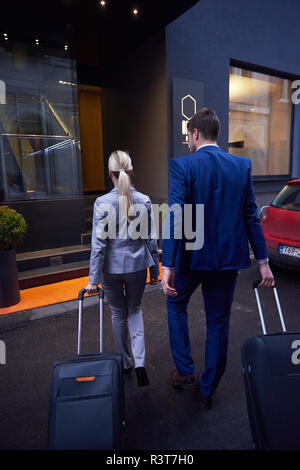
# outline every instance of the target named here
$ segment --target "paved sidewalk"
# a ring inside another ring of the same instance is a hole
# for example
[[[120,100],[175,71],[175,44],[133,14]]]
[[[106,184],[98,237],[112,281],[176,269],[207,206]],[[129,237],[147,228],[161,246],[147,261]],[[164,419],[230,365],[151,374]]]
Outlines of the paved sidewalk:
[[[78,300],[72,300],[70,301],[62,302],[55,304],[45,306],[16,312],[0,316],[0,332],[4,330],[26,325],[27,323],[59,316],[78,312]],[[98,296],[94,295],[90,296],[86,295],[84,299],[84,303],[85,309],[89,309],[98,305]],[[161,284],[160,282],[155,286],[147,284],[145,289],[145,293],[150,292],[157,289],[161,290]],[[53,288],[55,289],[55,284],[53,284]],[[106,297],[104,301],[106,304]]]
[[[167,320],[165,305],[166,298],[159,286],[151,289],[144,295],[143,302],[147,355],[147,366],[150,382],[150,387],[137,388],[135,377],[125,383],[128,436],[127,449],[176,450],[202,449],[211,450],[250,450],[252,446],[247,414],[241,363],[240,344],[248,336],[262,334],[254,295],[251,286],[251,281],[259,275],[256,265],[249,269],[241,271],[238,279],[235,298],[232,309],[228,363],[226,372],[214,397],[213,408],[209,413],[200,411],[199,404],[192,390],[176,391],[167,382],[169,374],[174,367],[169,348]],[[30,321],[13,325],[0,325],[0,339],[6,343],[7,365],[0,365],[0,408],[1,412],[0,449],[46,449],[50,381],[53,362],[57,358],[72,355],[76,352],[77,322],[77,303],[74,301],[73,310],[49,316],[31,313]],[[299,305],[300,281],[298,273],[276,270],[275,274],[278,286],[278,291],[288,331],[300,331],[300,318]],[[205,321],[201,288],[197,288],[191,299],[189,313],[190,335],[196,373],[203,368],[205,340]],[[93,352],[98,350],[98,310],[95,304],[84,310],[83,325],[83,352]],[[264,290],[261,296],[268,332],[280,331],[280,324],[271,290]],[[108,304],[105,304],[105,350],[114,350]],[[92,304],[96,299],[89,300]]]

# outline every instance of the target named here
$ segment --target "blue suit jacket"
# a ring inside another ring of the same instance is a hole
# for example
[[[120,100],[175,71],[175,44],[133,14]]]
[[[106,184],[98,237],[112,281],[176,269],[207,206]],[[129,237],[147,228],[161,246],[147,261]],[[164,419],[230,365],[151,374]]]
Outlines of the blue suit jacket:
[[[249,239],[255,258],[260,259],[268,258],[268,254],[264,236],[258,216],[253,189],[253,185],[251,173],[251,159],[232,155],[224,152],[217,146],[210,145],[201,148],[195,153],[171,159],[169,163],[169,188],[168,207],[178,203],[183,211],[183,204],[191,204],[193,214],[192,219],[192,227],[196,229],[195,212],[196,204],[204,204],[204,243],[201,249],[187,250],[186,245],[187,239],[183,236],[181,240],[174,237],[174,217],[172,211],[170,219],[170,238],[166,240],[163,234],[162,259],[162,265],[174,267],[176,272],[183,272],[189,270],[213,270],[242,269],[250,266],[249,249]]]

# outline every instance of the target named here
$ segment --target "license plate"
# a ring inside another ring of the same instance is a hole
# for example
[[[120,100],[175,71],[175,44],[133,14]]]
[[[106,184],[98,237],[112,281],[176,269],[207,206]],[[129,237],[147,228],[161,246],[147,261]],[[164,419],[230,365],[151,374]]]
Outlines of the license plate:
[[[300,258],[300,249],[299,247],[295,247],[283,245],[280,245],[280,251],[279,249],[280,254],[291,256],[295,257]]]

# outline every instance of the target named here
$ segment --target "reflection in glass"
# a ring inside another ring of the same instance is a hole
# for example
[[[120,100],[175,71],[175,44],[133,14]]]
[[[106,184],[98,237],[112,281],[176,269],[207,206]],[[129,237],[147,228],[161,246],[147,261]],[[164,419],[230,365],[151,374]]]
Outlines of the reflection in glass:
[[[293,210],[300,211],[300,186],[298,185],[286,185],[273,201],[272,206],[283,209]]]
[[[78,196],[81,190],[81,180],[78,165],[80,166],[79,126],[76,73],[76,64],[69,56],[69,52],[65,50],[52,52],[41,47],[37,53],[28,46],[11,43],[0,48],[0,80],[5,81],[6,93],[5,103],[0,105],[0,168],[1,200],[13,200],[58,197]]]
[[[242,69],[235,67],[230,67],[229,104],[229,152],[238,155],[250,158],[252,162],[252,173],[257,176],[268,175],[288,175],[290,171],[290,142],[291,120],[291,99],[292,89],[290,80]]]
[[[1,147],[3,150],[3,155],[4,185],[8,200],[45,198],[54,197],[74,196],[78,193],[77,180],[77,162],[79,150],[79,142],[67,137],[35,136],[5,134],[1,136]],[[15,148],[19,149],[18,160],[16,157]]]

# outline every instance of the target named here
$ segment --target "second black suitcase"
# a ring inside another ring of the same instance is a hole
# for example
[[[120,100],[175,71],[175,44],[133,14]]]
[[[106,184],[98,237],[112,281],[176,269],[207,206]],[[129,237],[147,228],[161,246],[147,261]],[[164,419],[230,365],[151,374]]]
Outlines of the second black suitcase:
[[[253,286],[257,301],[263,332],[263,336],[250,337],[243,341],[241,348],[248,414],[255,450],[300,450],[300,333],[287,333],[276,287],[273,289],[282,325],[283,333],[267,334],[259,296],[257,287],[260,281],[254,281]]]
[[[107,450],[124,448],[125,418],[124,394],[122,370],[122,355],[114,353],[103,353],[103,304],[104,294],[103,290],[99,288],[100,326],[100,353],[81,355],[81,346],[82,304],[86,290],[82,289],[79,294],[78,340],[76,356],[55,361],[52,374],[48,430],[48,448],[63,450]]]

